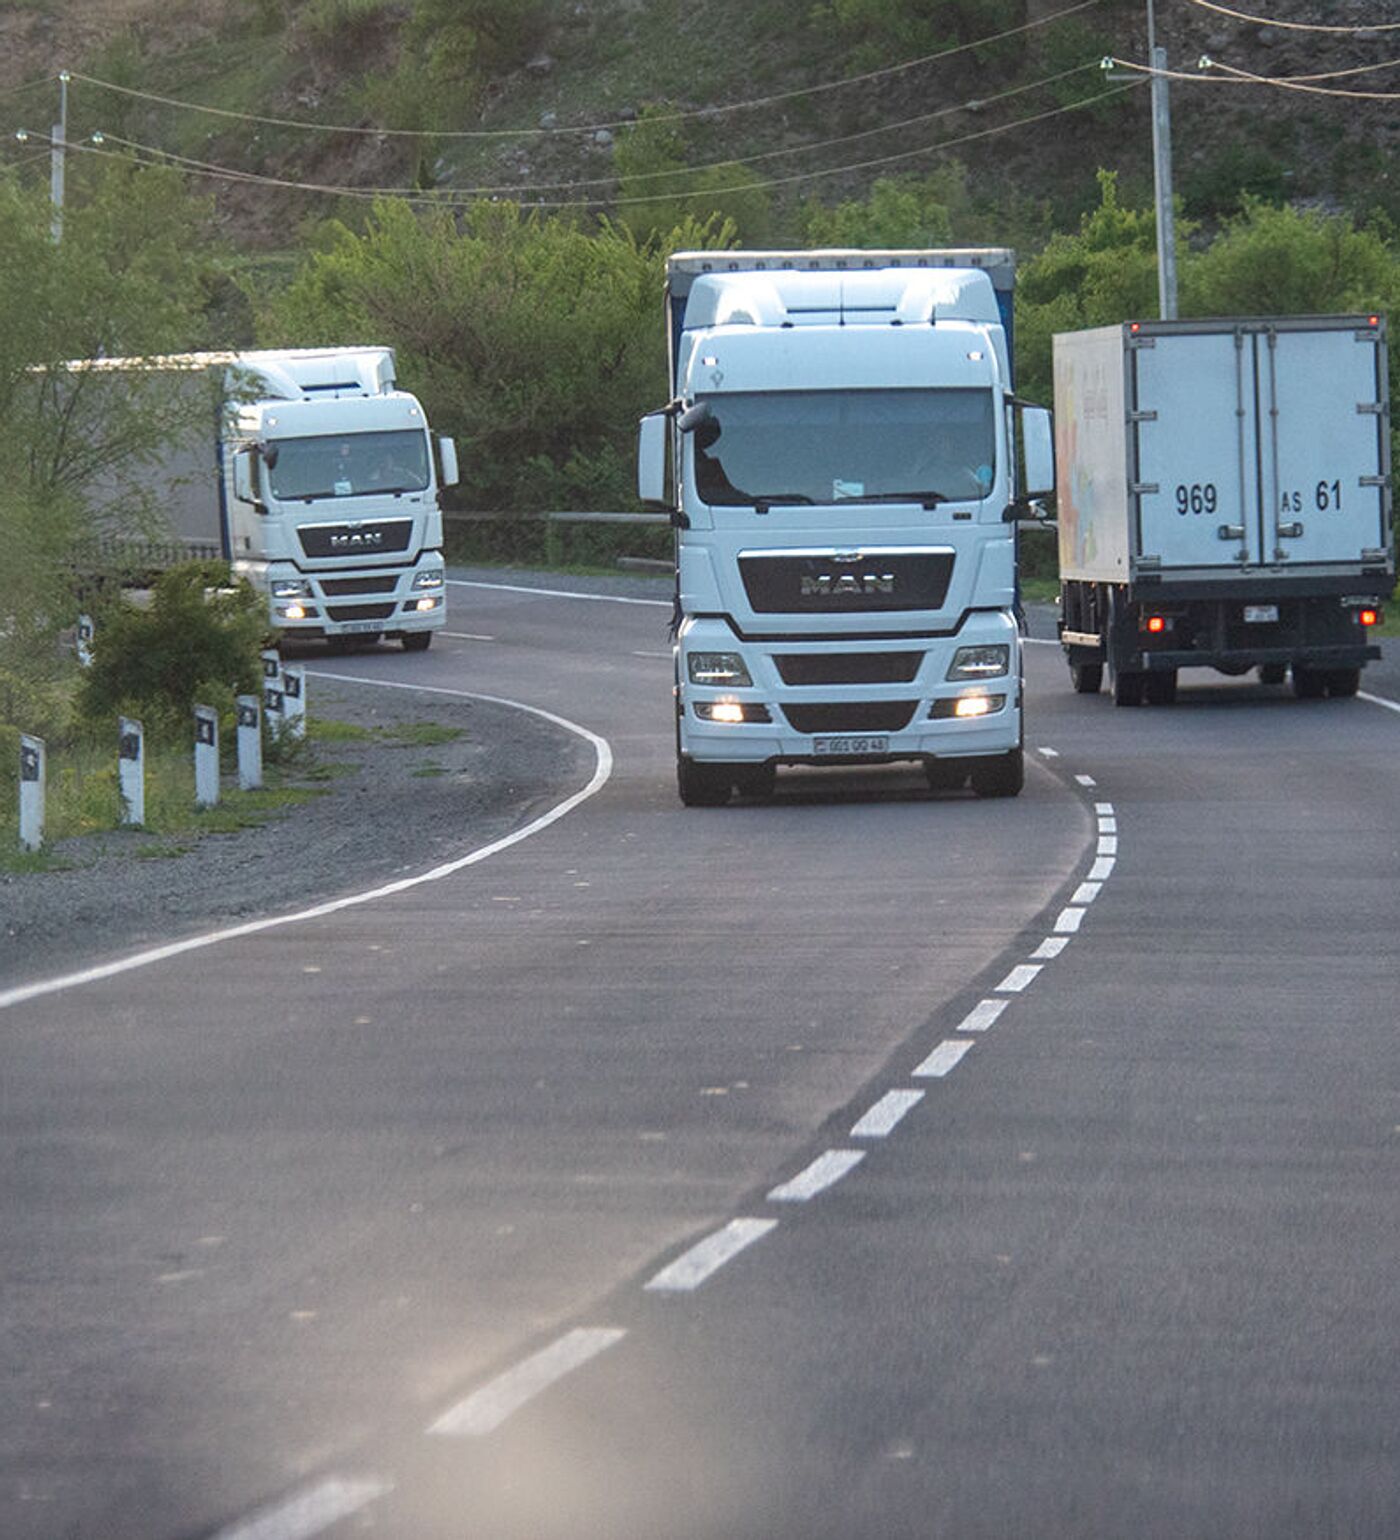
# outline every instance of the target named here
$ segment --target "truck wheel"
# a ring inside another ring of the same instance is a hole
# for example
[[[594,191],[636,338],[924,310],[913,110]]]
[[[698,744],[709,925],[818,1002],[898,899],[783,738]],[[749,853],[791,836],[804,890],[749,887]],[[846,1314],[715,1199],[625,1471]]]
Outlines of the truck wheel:
[[[677,761],[678,788],[681,801],[686,807],[715,807],[727,804],[731,796],[732,774],[730,767],[699,763],[682,755]]]
[[[769,764],[753,766],[745,766],[735,771],[733,779],[736,791],[740,796],[758,799],[766,799],[774,795],[776,776],[775,766]]]
[[[1261,664],[1258,670],[1260,682],[1266,685],[1280,685],[1284,683],[1287,673],[1287,665],[1279,663]]]
[[[1097,694],[1101,689],[1103,673],[1102,662],[1078,663],[1071,662],[1069,666],[1071,680],[1075,692],[1081,694]]]
[[[1303,665],[1295,664],[1292,669],[1292,685],[1295,696],[1299,699],[1319,699],[1326,693],[1327,679],[1325,672]]]
[[[407,652],[418,652],[425,651],[429,648],[432,638],[432,633],[428,631],[404,632],[401,639],[403,650]]]
[[[1361,672],[1360,668],[1341,668],[1326,671],[1326,684],[1327,694],[1333,698],[1343,698],[1355,696],[1359,689]]]
[[[1119,707],[1136,707],[1143,705],[1145,676],[1142,672],[1132,671],[1114,673],[1112,688],[1114,704]]]
[[[1170,705],[1175,703],[1177,697],[1178,675],[1176,669],[1148,673],[1145,677],[1144,684],[1145,696],[1148,703],[1154,705]]]
[[[1024,784],[1024,752],[1019,748],[999,758],[976,762],[970,772],[970,781],[973,792],[980,798],[1012,797],[1019,794]]]

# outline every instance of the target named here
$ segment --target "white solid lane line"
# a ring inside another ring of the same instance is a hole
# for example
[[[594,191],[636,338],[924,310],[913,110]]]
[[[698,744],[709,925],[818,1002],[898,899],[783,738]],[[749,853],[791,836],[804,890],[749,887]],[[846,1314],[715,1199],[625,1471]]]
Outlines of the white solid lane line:
[[[944,1078],[952,1071],[974,1044],[969,1040],[956,1040],[948,1039],[939,1044],[913,1072],[914,1078]]]
[[[305,1490],[218,1531],[212,1540],[307,1540],[343,1518],[347,1518],[394,1489],[389,1483],[373,1479],[328,1478]]]
[[[1395,701],[1366,692],[1358,692],[1357,698],[1369,703],[1383,708],[1393,712],[1400,713],[1400,702]]]
[[[772,1219],[742,1218],[735,1220],[698,1243],[655,1275],[645,1286],[647,1291],[670,1292],[685,1292],[693,1290],[741,1252],[775,1228],[778,1222]]]
[[[481,1437],[494,1431],[524,1405],[571,1372],[585,1364],[626,1336],[625,1330],[609,1328],[578,1328],[488,1382],[435,1420],[426,1430],[434,1435]]]
[[[891,1090],[872,1106],[852,1128],[851,1137],[881,1138],[888,1136],[908,1112],[924,1098],[925,1092],[914,1090]]]
[[[593,746],[596,758],[594,773],[586,786],[522,828],[475,851],[423,873],[287,915],[269,917],[191,937],[87,969],[0,992],[0,1010],[69,988],[104,980],[132,970],[226,941],[318,918],[400,893],[422,884],[441,880],[511,847],[545,829],[597,793],[612,775],[612,749],[606,740],[583,726],[538,707],[477,692],[364,678],[334,673],[315,675],[342,681],[446,696],[507,706],[547,720],[585,739]]]
[[[767,1195],[769,1202],[805,1202],[832,1186],[864,1159],[865,1152],[860,1150],[830,1150],[825,1152],[790,1180],[772,1189]]]
[[[674,609],[673,600],[657,600],[617,595],[539,588],[530,586],[457,579],[447,579],[447,585],[501,591],[545,597],[616,603],[648,607],[660,607],[669,610]]]
[[[471,640],[485,642],[493,642],[496,638],[490,635],[474,633],[468,633],[449,631],[444,630],[439,634],[445,638]]]

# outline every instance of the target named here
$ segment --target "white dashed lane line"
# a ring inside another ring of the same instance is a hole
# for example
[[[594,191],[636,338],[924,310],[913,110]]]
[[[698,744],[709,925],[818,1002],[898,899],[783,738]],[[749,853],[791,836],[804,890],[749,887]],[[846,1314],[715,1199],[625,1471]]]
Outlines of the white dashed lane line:
[[[925,1092],[915,1090],[890,1090],[852,1127],[851,1137],[879,1138],[888,1136],[908,1112],[923,1099]]]
[[[488,1382],[435,1420],[426,1431],[435,1435],[480,1437],[490,1433],[539,1394],[622,1339],[627,1332],[613,1328],[577,1328]]]
[[[865,1152],[861,1150],[830,1150],[825,1152],[794,1177],[771,1190],[767,1196],[770,1202],[805,1202],[818,1195],[839,1181],[864,1159]]]
[[[939,1044],[913,1072],[914,1078],[945,1078],[974,1045],[970,1040],[948,1039]]]
[[[645,1286],[645,1290],[659,1292],[687,1292],[693,1290],[741,1252],[778,1226],[775,1219],[741,1218],[735,1220],[697,1244],[655,1275]]]
[[[1005,1000],[987,998],[982,1000],[957,1026],[956,1031],[969,1033],[986,1031],[994,1024],[1009,1002]]]
[[[998,993],[1021,993],[1035,980],[1041,970],[1041,964],[1030,963],[1017,965],[996,987]]]

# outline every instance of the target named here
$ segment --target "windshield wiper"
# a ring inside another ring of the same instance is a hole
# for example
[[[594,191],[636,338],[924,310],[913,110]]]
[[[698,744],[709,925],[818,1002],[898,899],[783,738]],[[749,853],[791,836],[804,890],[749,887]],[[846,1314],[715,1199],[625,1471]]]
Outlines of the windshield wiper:
[[[758,513],[766,513],[771,506],[792,505],[812,505],[815,499],[804,494],[794,493],[759,494],[753,498],[753,506]]]
[[[836,503],[866,504],[888,502],[892,503],[911,502],[918,503],[926,509],[930,509],[950,500],[947,494],[933,491],[892,491],[865,494],[834,499]]]

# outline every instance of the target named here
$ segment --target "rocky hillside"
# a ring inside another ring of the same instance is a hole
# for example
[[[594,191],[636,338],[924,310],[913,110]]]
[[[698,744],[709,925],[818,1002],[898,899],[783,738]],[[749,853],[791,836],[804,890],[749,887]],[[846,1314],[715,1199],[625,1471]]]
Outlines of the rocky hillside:
[[[1094,168],[1117,168],[1127,197],[1147,202],[1151,185],[1148,97],[1128,70],[1077,69],[1107,54],[1138,65],[1146,61],[1146,0],[666,0],[450,0],[32,0],[0,10],[0,117],[10,162],[41,178],[43,150],[7,138],[20,126],[43,133],[57,112],[57,70],[70,69],[70,139],[102,130],[106,149],[141,145],[201,162],[230,234],[245,248],[287,249],[310,219],[363,206],[321,188],[477,190],[541,205],[614,206],[617,141],[646,107],[676,116],[662,134],[661,164],[741,163],[772,204],[765,237],[793,240],[801,203],[865,197],[878,176],[930,173],[954,158],[966,168],[969,200],[984,212],[1016,206],[1023,229],[1069,224],[1095,195]],[[1225,78],[1172,83],[1176,187],[1189,215],[1208,225],[1235,206],[1241,191],[1363,213],[1380,206],[1400,221],[1400,180],[1394,173],[1400,118],[1393,100],[1321,93],[1400,91],[1400,70],[1381,68],[1400,48],[1398,0],[1235,0],[1227,9],[1266,18],[1265,25],[1187,0],[1156,0],[1158,38],[1173,69],[1194,75],[1202,53],[1245,75],[1296,78],[1290,89]],[[1373,28],[1354,32],[1297,31],[1296,24]],[[510,23],[471,31],[464,14]],[[907,38],[877,22],[882,15],[907,22]],[[892,70],[926,50],[944,57]],[[991,45],[991,32],[1031,26]],[[1083,103],[1121,86],[1121,98]]]

